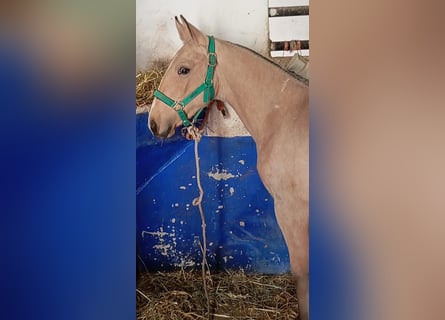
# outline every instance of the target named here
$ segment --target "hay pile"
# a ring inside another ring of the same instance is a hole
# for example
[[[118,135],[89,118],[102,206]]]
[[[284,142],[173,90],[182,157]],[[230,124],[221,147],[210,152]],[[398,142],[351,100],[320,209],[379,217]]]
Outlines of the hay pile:
[[[296,319],[298,314],[298,306],[296,296],[296,289],[290,275],[247,275],[243,272],[227,272],[212,274],[211,279],[207,278],[211,312],[211,316],[207,316],[207,300],[203,290],[202,276],[200,272],[179,271],[170,273],[148,273],[141,276],[137,283],[137,320],[165,320],[200,319],[241,319],[245,320],[270,319]]]
[[[149,106],[152,102],[154,97],[154,92],[158,87],[161,80],[168,66],[168,61],[157,61],[146,71],[141,72],[137,73],[136,78],[136,108],[140,108]]]

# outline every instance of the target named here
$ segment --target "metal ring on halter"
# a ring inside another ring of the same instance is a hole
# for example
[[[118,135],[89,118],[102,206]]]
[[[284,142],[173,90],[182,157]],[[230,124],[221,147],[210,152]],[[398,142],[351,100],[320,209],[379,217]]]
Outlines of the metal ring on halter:
[[[175,103],[172,107],[173,110],[178,111],[183,110],[185,106],[180,102],[176,102],[175,100]]]
[[[216,53],[212,52],[209,52],[208,54],[209,60],[209,64],[207,64],[211,67],[215,67],[217,64],[217,57]],[[212,58],[211,60],[212,55],[214,58],[215,63],[214,61],[214,63],[212,63]]]

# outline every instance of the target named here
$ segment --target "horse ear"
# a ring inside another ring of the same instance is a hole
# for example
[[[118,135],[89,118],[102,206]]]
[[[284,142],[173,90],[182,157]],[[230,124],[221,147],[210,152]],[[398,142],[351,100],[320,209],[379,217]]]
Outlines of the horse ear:
[[[181,22],[177,16],[175,16],[175,22],[178,33],[180,38],[183,42],[184,43],[189,41],[190,39],[191,41],[191,34],[186,24],[181,23]],[[182,19],[182,16],[181,17]]]
[[[205,35],[197,28],[190,23],[181,15],[180,14],[180,19],[177,17],[175,17],[176,28],[177,28],[179,35],[180,38],[184,43],[193,40],[196,44],[200,45],[205,46],[207,45],[207,39]]]

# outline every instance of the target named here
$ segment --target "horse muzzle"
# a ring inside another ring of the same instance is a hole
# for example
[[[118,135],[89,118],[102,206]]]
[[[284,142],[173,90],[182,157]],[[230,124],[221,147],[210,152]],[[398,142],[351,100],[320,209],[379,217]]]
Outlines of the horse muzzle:
[[[156,122],[152,119],[150,119],[149,122],[149,127],[154,136],[161,138],[169,138],[173,136],[175,132],[175,128],[171,125],[168,126],[160,130],[160,128]]]

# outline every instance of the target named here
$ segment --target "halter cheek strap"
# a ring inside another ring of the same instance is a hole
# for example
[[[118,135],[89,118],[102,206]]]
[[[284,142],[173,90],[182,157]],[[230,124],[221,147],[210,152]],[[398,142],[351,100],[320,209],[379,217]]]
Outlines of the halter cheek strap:
[[[190,122],[184,110],[185,106],[193,100],[203,92],[203,102],[206,104],[211,101],[214,97],[214,87],[213,82],[214,72],[217,62],[217,57],[215,51],[215,41],[213,36],[208,36],[209,40],[208,52],[208,56],[209,60],[206,75],[205,81],[187,96],[180,101],[176,101],[172,99],[165,94],[158,90],[154,91],[154,96],[176,111],[182,121],[184,127],[189,127],[197,119],[199,115],[202,111],[204,107],[200,109]]]

